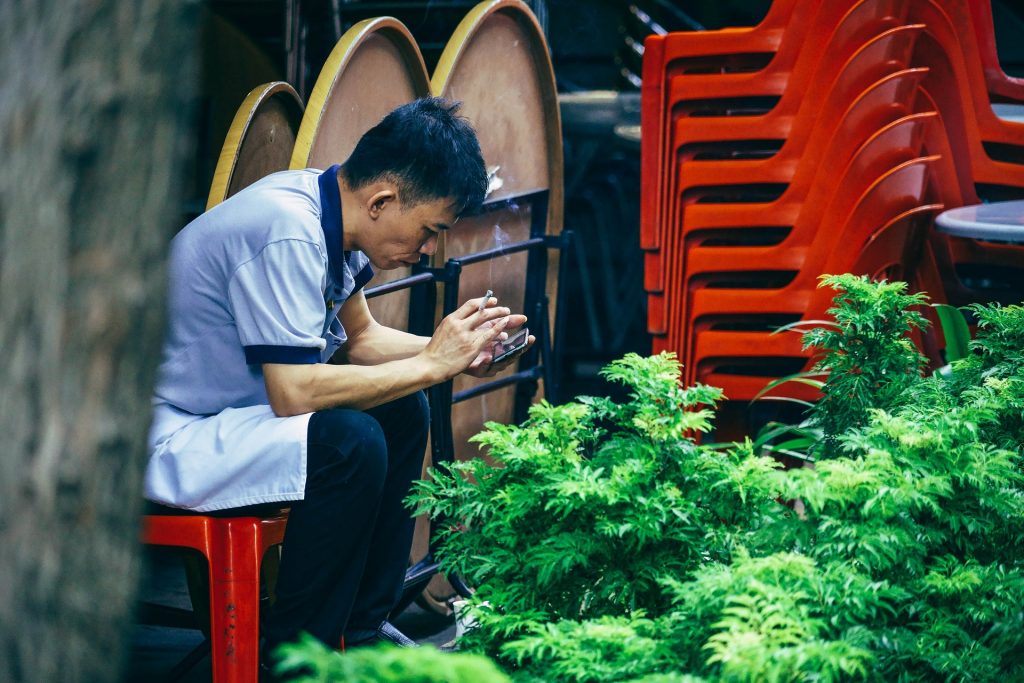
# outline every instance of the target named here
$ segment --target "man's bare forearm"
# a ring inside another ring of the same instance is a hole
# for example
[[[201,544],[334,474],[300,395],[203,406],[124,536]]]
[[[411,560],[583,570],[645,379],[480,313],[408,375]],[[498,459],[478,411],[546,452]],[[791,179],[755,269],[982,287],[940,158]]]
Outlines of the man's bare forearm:
[[[419,356],[369,365],[333,365],[325,364],[291,365],[265,364],[263,368],[272,409],[278,416],[287,416],[340,407],[362,410],[389,402],[448,379],[440,369],[431,365]]]
[[[422,352],[431,338],[411,334],[378,324],[372,323],[345,344],[344,351],[349,362],[357,365],[370,366],[413,357]]]

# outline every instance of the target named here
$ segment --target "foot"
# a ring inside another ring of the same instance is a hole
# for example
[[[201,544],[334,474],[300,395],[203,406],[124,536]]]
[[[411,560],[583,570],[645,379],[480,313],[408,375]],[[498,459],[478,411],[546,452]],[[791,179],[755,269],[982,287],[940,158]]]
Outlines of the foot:
[[[416,642],[404,634],[388,621],[383,621],[374,632],[365,632],[353,634],[346,634],[345,641],[345,647],[360,647],[384,642],[400,647],[420,647]]]

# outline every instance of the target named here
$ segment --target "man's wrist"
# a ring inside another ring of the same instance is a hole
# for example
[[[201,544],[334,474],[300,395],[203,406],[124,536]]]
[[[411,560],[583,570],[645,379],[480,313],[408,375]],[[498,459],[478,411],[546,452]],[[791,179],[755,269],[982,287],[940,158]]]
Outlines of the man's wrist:
[[[414,359],[420,367],[426,382],[431,386],[442,383],[452,378],[448,373],[448,369],[442,364],[435,361],[424,351],[417,355]]]

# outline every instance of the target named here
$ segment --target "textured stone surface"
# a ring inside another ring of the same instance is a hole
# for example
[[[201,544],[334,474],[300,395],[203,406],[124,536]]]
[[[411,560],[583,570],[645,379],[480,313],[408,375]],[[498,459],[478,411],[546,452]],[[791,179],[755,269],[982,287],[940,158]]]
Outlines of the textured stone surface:
[[[0,681],[105,681],[119,678],[138,575],[138,523],[150,394],[160,341],[166,244],[178,220],[180,162],[191,141],[189,108],[192,83],[195,0],[6,0],[0,4],[0,386]]]

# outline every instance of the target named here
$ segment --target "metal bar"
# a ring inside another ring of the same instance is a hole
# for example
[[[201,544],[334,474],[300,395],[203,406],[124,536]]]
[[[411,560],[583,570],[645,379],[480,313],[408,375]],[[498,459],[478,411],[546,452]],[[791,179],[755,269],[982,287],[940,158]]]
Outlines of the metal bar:
[[[489,201],[485,201],[476,212],[470,213],[465,215],[480,215],[506,209],[517,209],[520,203],[530,203],[532,210],[536,208],[535,200],[543,200],[546,207],[546,200],[549,190],[538,190],[514,195],[509,195]]]
[[[542,337],[540,351],[541,360],[540,365],[545,385],[545,396],[549,402],[558,404],[558,389],[556,377],[554,371],[556,366],[553,360],[553,344],[552,335],[549,324],[545,324],[540,332]],[[547,321],[549,314],[549,298],[545,293],[538,305],[542,317]]]
[[[505,255],[547,246],[547,240],[543,237],[533,237],[527,240],[482,251],[462,256],[452,257],[449,262],[455,261],[464,266],[488,260]]]
[[[389,282],[364,290],[364,294],[367,299],[412,287],[418,284],[429,282],[434,280],[434,274],[430,272],[424,272]]]
[[[453,404],[468,400],[475,397],[513,384],[517,384],[524,381],[535,380],[541,375],[542,368],[538,365],[524,370],[522,370],[493,381],[464,390],[454,394],[451,400]]]
[[[567,274],[572,253],[570,246],[577,242],[575,233],[571,230],[563,230],[561,236],[562,247],[559,254],[558,290],[556,297],[556,310],[552,344],[551,370],[557,385],[562,377],[562,353],[559,349],[564,348],[565,338],[565,308],[567,296],[568,278]],[[554,403],[555,399],[548,399]]]

